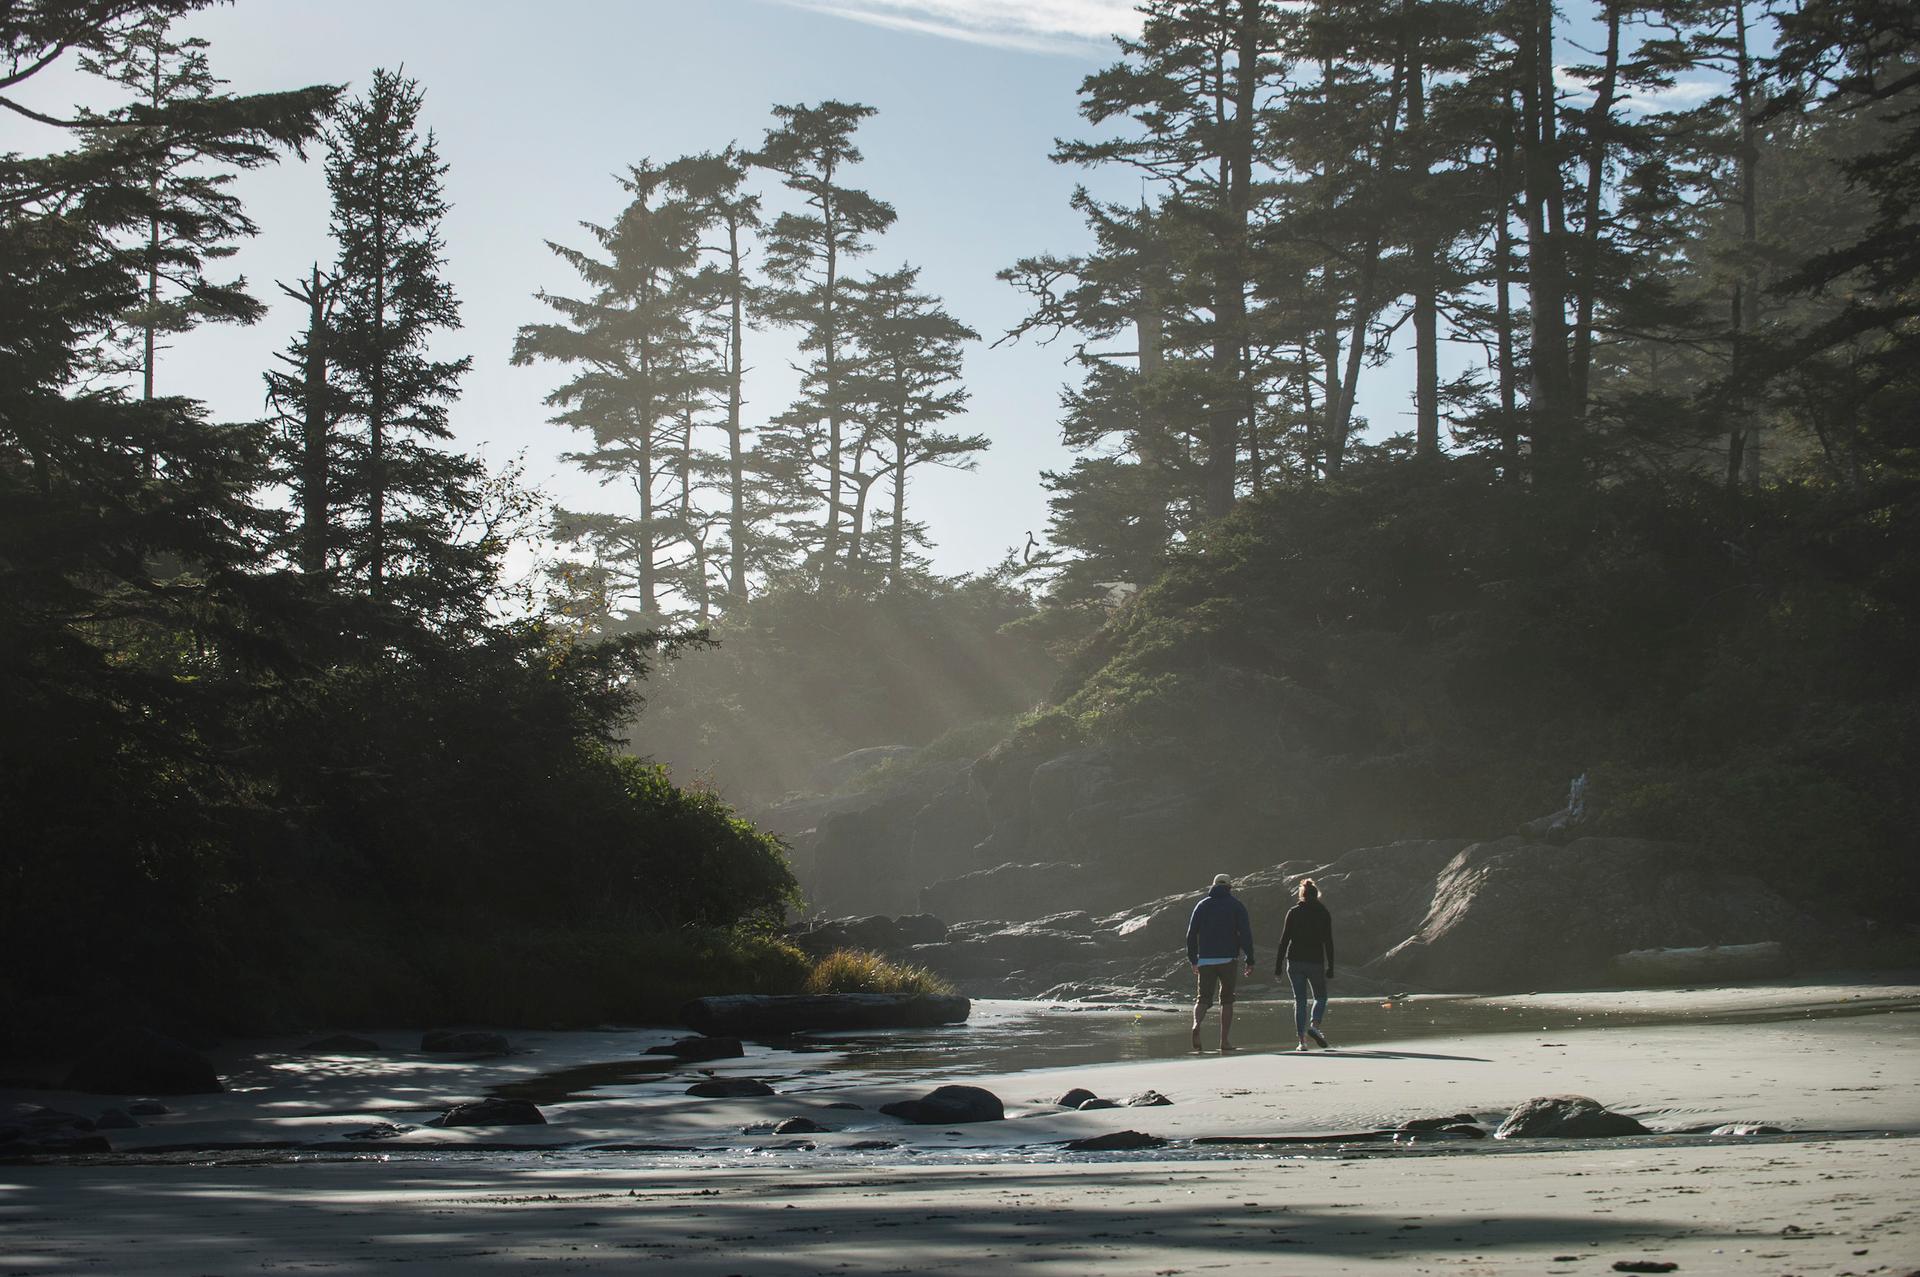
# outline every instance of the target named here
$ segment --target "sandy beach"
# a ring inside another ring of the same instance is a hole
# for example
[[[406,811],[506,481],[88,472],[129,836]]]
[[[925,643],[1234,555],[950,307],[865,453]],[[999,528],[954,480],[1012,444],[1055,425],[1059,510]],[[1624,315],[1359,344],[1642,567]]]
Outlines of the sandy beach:
[[[1303,1055],[1263,1050],[941,1076],[923,1067],[818,1067],[819,1053],[760,1051],[704,1068],[771,1081],[775,1096],[708,1100],[684,1096],[685,1071],[613,1083],[590,1062],[629,1059],[648,1031],[547,1035],[545,1045],[496,1061],[312,1058],[266,1051],[231,1072],[229,1094],[172,1101],[175,1113],[114,1137],[114,1156],[0,1165],[0,1273],[222,1274],[259,1271],[376,1272],[404,1262],[434,1273],[579,1266],[699,1273],[1094,1271],[1162,1274],[1250,1268],[1260,1271],[1608,1272],[1616,1262],[1674,1263],[1683,1272],[1908,1273],[1920,1268],[1920,988],[1804,985],[1793,989],[1556,995],[1486,1002],[1517,1018],[1513,1031],[1422,1035]],[[1653,1136],[1591,1141],[1395,1140],[1377,1133],[1414,1117],[1469,1113],[1489,1128],[1524,1098],[1566,1092],[1588,1095],[1647,1124]],[[554,1084],[567,1095],[542,1104],[547,1126],[438,1129],[420,1124],[435,1105],[498,1087]],[[986,1087],[1004,1099],[1008,1120],[942,1128],[906,1125],[876,1110],[950,1080]],[[1126,1153],[1071,1153],[1063,1141],[1125,1130],[1161,1137],[1165,1147]],[[1076,1112],[1051,1102],[1072,1086],[1117,1099],[1158,1090],[1171,1104]],[[1642,1010],[1703,1021],[1525,1029],[1525,1019],[1614,1016]],[[1015,1006],[985,1009],[981,1033],[1001,1017],[1037,1017],[1066,1033],[1072,1014]],[[1740,1138],[1702,1134],[1720,1123],[1768,1123],[1789,1134]],[[800,1115],[826,1129],[799,1139],[771,1134],[771,1123]],[[99,1098],[31,1092],[35,1102],[87,1112]]]

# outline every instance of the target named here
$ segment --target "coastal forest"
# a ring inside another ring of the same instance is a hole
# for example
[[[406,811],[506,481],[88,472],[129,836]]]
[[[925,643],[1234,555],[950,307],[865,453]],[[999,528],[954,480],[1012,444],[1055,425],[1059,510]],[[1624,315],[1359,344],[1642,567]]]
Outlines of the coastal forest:
[[[553,264],[509,350],[464,350],[432,89],[393,61],[349,83],[229,93],[216,47],[184,31],[205,0],[27,0],[0,13],[0,104],[46,145],[0,156],[0,1018],[16,1032],[141,1016],[231,1032],[326,1022],[594,1023],[657,1014],[693,994],[797,989],[808,965],[781,929],[817,903],[771,812],[841,784],[821,764],[873,746],[912,747],[857,784],[913,786],[917,768],[963,765],[992,808],[995,777],[1079,751],[1121,760],[1142,791],[1179,795],[1151,850],[1181,881],[1399,838],[1493,837],[1561,805],[1579,776],[1586,831],[1683,841],[1791,896],[1904,924],[1920,885],[1920,11],[1891,0],[1151,0],[1078,92],[1083,128],[1051,157],[1078,174],[1079,243],[1039,244],[1000,273],[1026,318],[981,332],[886,246],[897,209],[863,177],[863,103],[768,102],[763,131],[690,154],[603,155],[619,216],[525,228]],[[915,481],[976,464],[1000,425],[969,414],[968,368],[1002,345],[1058,351],[1060,397],[1033,410],[1072,460],[1041,475],[1051,522],[999,562],[943,575]],[[463,376],[489,358],[547,377],[550,424],[599,500],[559,502],[460,444]],[[251,169],[320,165],[330,211],[296,278],[237,279],[228,259],[260,231],[235,185]],[[253,420],[220,420],[161,356],[205,325],[282,324]],[[750,390],[756,365],[783,360],[795,379],[781,403]],[[1406,385],[1405,404],[1369,420],[1369,384]],[[81,101],[39,90],[77,70]]]

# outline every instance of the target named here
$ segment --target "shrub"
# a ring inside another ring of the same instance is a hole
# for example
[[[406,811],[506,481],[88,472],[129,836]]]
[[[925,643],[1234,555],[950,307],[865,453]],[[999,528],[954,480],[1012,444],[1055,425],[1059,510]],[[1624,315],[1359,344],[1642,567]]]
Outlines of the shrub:
[[[919,995],[943,995],[955,992],[952,985],[923,967],[894,962],[878,954],[861,950],[841,949],[830,953],[815,964],[805,983],[805,992],[817,994],[838,993],[897,993]]]

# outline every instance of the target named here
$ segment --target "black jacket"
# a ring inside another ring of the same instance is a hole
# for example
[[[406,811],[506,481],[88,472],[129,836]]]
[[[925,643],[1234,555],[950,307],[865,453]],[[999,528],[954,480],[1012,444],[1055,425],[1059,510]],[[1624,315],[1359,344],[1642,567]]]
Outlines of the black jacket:
[[[1280,973],[1290,959],[1302,963],[1322,965],[1326,970],[1332,970],[1335,961],[1331,917],[1323,903],[1317,900],[1296,904],[1286,915],[1276,961],[1276,974]]]

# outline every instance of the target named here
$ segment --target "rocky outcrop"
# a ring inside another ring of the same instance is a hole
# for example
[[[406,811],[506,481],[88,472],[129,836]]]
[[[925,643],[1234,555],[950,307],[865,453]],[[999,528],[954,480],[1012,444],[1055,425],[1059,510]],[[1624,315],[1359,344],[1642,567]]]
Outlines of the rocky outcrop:
[[[800,950],[817,959],[840,949],[864,950],[894,957],[904,956],[916,945],[942,942],[948,938],[949,928],[939,917],[922,913],[891,917],[880,915],[826,919],[811,919],[788,928],[788,937]]]
[[[435,1030],[423,1034],[420,1050],[429,1053],[492,1055],[508,1054],[510,1050],[510,1042],[503,1034],[481,1031],[455,1031]]]
[[[704,1035],[755,1038],[827,1030],[922,1027],[965,1022],[971,1010],[966,997],[947,995],[863,994],[827,994],[819,995],[740,995],[697,998],[681,1008],[682,1023]]]
[[[1470,845],[1448,861],[1435,882],[1428,912],[1411,934],[1366,969],[1369,975],[1439,991],[1492,991],[1591,986],[1616,978],[1615,956],[1637,949],[1742,944],[1819,930],[1799,909],[1754,878],[1715,870],[1690,846],[1630,839],[1580,838],[1562,847],[1514,838]]]
[[[739,1077],[715,1077],[691,1085],[685,1090],[687,1095],[704,1098],[754,1098],[774,1095],[775,1091],[769,1084],[759,1079]]]
[[[181,1042],[151,1030],[133,1029],[114,1033],[101,1040],[76,1062],[64,1081],[65,1089],[111,1095],[171,1095],[217,1093],[225,1089],[211,1062]]]
[[[1496,1139],[1533,1138],[1599,1138],[1647,1134],[1647,1129],[1635,1119],[1613,1112],[1591,1098],[1573,1094],[1531,1098],[1512,1110],[1495,1133]]]
[[[453,1105],[434,1124],[442,1127],[524,1125],[546,1124],[545,1116],[533,1102],[522,1099],[491,1098],[484,1100]]]
[[[1066,1141],[1064,1147],[1069,1151],[1086,1152],[1127,1151],[1165,1147],[1169,1143],[1165,1138],[1131,1130],[1126,1130]]]
[[[919,891],[920,908],[944,918],[1026,921],[1061,912],[1062,907],[1106,909],[1118,902],[1108,899],[1113,889],[1093,867],[1067,862],[1027,863],[1010,862],[931,883]]]
[[[720,1059],[741,1058],[745,1055],[744,1047],[739,1038],[722,1036],[699,1036],[679,1039],[673,1042],[649,1048],[643,1055],[669,1057],[684,1063],[696,1063]]]
[[[891,1103],[881,1106],[880,1112],[912,1123],[924,1125],[946,1125],[1003,1120],[1004,1108],[1000,1099],[991,1092],[979,1087],[963,1085],[942,1085],[919,1099]]]

